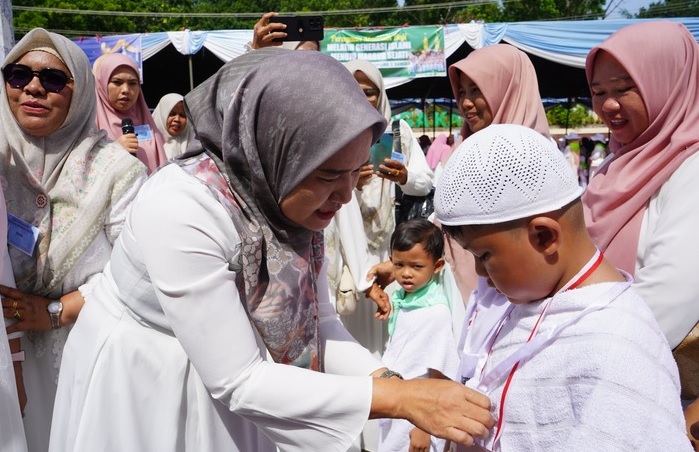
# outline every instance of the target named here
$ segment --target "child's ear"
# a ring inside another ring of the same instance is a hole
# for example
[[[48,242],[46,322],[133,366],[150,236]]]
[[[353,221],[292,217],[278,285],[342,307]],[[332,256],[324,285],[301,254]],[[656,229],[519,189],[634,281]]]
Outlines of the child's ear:
[[[530,242],[537,251],[545,255],[552,255],[557,251],[560,245],[561,235],[561,227],[559,222],[554,219],[549,217],[542,216],[533,218],[528,225],[528,233]]]
[[[435,268],[434,272],[435,274],[442,270],[445,264],[445,262],[444,258],[440,258],[436,260],[435,264]]]

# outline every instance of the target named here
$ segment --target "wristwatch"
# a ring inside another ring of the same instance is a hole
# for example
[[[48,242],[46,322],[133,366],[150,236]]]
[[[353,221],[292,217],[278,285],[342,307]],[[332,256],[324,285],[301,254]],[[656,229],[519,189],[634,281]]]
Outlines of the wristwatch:
[[[60,324],[60,317],[63,309],[63,305],[59,298],[50,302],[47,307],[47,311],[48,311],[51,323],[51,329],[59,329],[61,325]]]
[[[402,380],[404,379],[402,375],[399,373],[395,371],[388,369],[387,369],[378,377],[381,378],[390,378],[394,376]]]

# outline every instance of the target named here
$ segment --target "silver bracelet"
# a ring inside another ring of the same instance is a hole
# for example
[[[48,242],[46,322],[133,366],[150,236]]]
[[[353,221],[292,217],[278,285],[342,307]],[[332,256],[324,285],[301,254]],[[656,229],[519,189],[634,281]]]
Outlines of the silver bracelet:
[[[395,376],[402,380],[404,379],[402,375],[399,373],[395,371],[388,369],[387,369],[378,377],[381,378],[390,378],[394,376]]]

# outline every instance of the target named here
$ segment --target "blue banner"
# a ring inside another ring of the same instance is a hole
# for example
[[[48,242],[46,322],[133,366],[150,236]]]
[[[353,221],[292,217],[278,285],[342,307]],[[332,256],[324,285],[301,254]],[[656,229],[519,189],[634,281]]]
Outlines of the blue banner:
[[[141,34],[130,34],[128,35],[119,35],[75,38],[73,40],[86,54],[94,70],[99,64],[100,57],[108,54],[117,53],[121,53],[127,55],[133,59],[139,69],[139,73],[142,83],[143,79],[142,50]]]

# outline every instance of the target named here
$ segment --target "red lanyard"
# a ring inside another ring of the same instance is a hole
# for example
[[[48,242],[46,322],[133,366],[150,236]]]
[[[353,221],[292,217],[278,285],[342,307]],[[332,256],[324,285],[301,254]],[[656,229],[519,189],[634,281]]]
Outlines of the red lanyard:
[[[595,271],[603,261],[603,255],[598,249],[595,254],[581,270],[565,285],[556,293],[560,293],[577,287]],[[504,409],[506,397],[511,382],[515,373],[518,368],[520,361],[517,361],[512,368],[504,385],[500,400],[497,425],[496,426],[496,434],[493,443],[494,446],[499,440],[502,433]],[[552,296],[545,304],[527,340],[528,343],[535,336],[539,326],[553,298]],[[491,345],[491,349],[502,327],[509,317],[509,312],[501,324]]]

